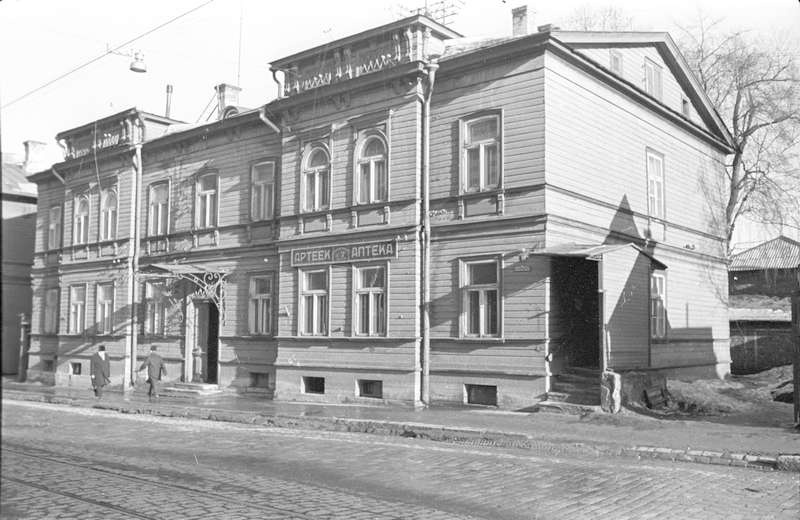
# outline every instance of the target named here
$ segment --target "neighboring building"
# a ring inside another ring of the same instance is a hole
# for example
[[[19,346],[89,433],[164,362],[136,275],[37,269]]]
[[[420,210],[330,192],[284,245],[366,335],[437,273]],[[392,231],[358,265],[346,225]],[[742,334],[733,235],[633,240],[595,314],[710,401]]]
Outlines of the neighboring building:
[[[55,168],[66,179],[68,192],[46,171],[36,176],[42,194],[52,185],[54,198],[39,207],[40,222],[46,222],[49,204],[66,208],[64,218],[83,234],[80,242],[47,254],[45,235],[37,237],[36,302],[51,298],[65,318],[57,334],[34,319],[34,342],[55,371],[66,375],[93,344],[114,341],[114,374],[129,376],[132,343],[141,357],[150,343],[163,345],[172,379],[216,384],[230,389],[263,391],[280,400],[452,402],[519,408],[537,403],[558,387],[559,375],[571,369],[656,370],[688,376],[717,376],[729,372],[724,238],[713,231],[700,186],[710,176],[720,175],[731,138],[666,33],[566,33],[547,27],[528,35],[525,13],[516,10],[515,36],[490,40],[468,39],[423,16],[414,16],[272,62],[280,96],[257,111],[238,110],[233,88],[221,86],[220,121],[193,127],[173,126],[92,156],[74,156]],[[95,329],[111,314],[113,331],[130,323],[129,297],[112,281],[123,275],[136,214],[141,232],[136,262],[137,342]],[[103,218],[102,191],[119,185],[117,239],[103,240]],[[138,210],[132,208],[132,155],[141,141],[142,166]],[[97,122],[102,125],[150,116],[132,111]],[[68,143],[92,128],[95,123],[61,134]]]
[[[33,141],[25,142],[26,154],[24,162],[13,161],[4,156],[2,163],[2,363],[2,375],[17,374],[19,365],[20,341],[20,314],[30,318],[31,310],[31,269],[33,262],[33,238],[35,233],[37,196],[36,185],[28,181],[26,176],[35,159],[40,143]]]
[[[729,268],[730,322],[732,373],[752,373],[792,363],[794,349],[792,341],[791,312],[791,296],[800,290],[800,243],[785,236],[780,236],[732,256]]]

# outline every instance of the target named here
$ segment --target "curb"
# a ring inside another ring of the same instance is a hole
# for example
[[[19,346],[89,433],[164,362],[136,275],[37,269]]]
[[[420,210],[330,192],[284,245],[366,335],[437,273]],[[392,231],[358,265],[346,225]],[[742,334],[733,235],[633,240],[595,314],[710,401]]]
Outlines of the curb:
[[[76,397],[36,394],[4,389],[3,399],[51,403],[113,411],[121,413],[207,420],[272,427],[356,433],[413,438],[466,445],[524,449],[545,456],[573,456],[591,458],[606,456],[696,463],[749,468],[769,471],[776,470],[800,473],[800,454],[766,454],[739,453],[643,446],[623,447],[598,444],[592,445],[576,442],[553,442],[538,440],[529,435],[488,430],[407,422],[383,421],[334,417],[313,417],[273,414],[265,415],[257,412],[225,410],[167,404],[118,404],[93,401]]]

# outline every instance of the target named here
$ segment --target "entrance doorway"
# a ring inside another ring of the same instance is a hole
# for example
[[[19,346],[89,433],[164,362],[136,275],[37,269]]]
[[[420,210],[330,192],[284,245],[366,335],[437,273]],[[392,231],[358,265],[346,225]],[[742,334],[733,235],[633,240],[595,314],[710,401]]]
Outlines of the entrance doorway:
[[[552,324],[551,337],[557,338],[557,347],[554,353],[555,364],[566,367],[576,367],[596,369],[600,367],[601,359],[601,349],[598,282],[598,262],[582,258],[556,257],[552,262],[551,294],[555,320]]]
[[[206,300],[194,300],[194,341],[192,353],[193,357],[193,373],[192,382],[215,384],[218,382],[218,358],[219,312],[216,305]]]

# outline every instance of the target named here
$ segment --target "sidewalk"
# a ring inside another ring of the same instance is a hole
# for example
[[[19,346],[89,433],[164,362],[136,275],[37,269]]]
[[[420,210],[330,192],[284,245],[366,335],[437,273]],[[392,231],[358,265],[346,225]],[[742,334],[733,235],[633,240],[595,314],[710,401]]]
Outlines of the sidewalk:
[[[655,419],[626,410],[616,415],[592,413],[581,416],[539,412],[535,413],[509,412],[484,408],[461,407],[457,408],[440,407],[418,410],[408,407],[393,406],[327,405],[278,402],[259,397],[226,394],[202,398],[165,398],[151,404],[143,393],[106,392],[102,400],[95,400],[89,390],[46,386],[2,380],[3,400],[35,401],[162,416],[191,418],[306,429],[356,432],[420,438],[466,444],[521,448],[543,456],[570,456],[594,458],[600,456],[621,456],[776,469],[800,472],[800,433],[789,428],[738,426],[701,421]]]

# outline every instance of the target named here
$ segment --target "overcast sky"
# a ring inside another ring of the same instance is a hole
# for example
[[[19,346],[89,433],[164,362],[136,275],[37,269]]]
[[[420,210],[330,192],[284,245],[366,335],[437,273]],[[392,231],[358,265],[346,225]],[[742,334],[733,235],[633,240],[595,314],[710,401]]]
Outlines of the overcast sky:
[[[127,52],[142,50],[149,70],[144,75],[129,71],[130,58],[111,54],[16,102],[20,97],[122,43],[136,37],[209,0],[72,0],[1,0],[0,5],[0,126],[3,153],[22,153],[22,141],[32,139],[54,144],[55,133],[134,106],[158,114],[164,114],[166,84],[173,84],[172,118],[195,123],[214,94],[213,86],[224,81],[242,86],[241,105],[255,107],[274,98],[277,90],[268,69],[269,61],[400,18],[399,6],[414,7],[425,5],[423,0],[336,0],[295,0],[288,2],[257,0],[216,0],[122,49]],[[729,27],[750,30],[757,36],[770,37],[776,33],[800,33],[800,3],[796,0],[620,0],[597,4],[613,5],[625,11],[639,28],[674,31],[676,24],[691,24],[701,11],[714,18],[725,18]],[[523,4],[524,0],[466,0],[450,27],[468,36],[507,34],[511,31],[511,8]],[[578,8],[587,4],[587,0],[529,1],[537,24],[561,22]],[[52,160],[59,160],[58,149],[53,146]],[[795,39],[794,51],[800,56],[800,46]]]

